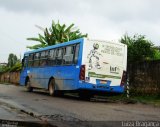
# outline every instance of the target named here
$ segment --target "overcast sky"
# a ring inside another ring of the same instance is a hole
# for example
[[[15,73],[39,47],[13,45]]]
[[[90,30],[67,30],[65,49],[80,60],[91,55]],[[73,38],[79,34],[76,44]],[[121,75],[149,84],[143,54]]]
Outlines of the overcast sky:
[[[25,40],[28,37],[36,37],[38,33],[42,33],[39,29],[35,27],[36,24],[45,28],[50,26],[52,20],[58,21],[58,20],[62,23],[70,24],[73,23],[80,29],[82,33],[88,33],[89,37],[93,39],[110,40],[114,40],[118,41],[123,34],[127,33],[132,36],[137,33],[145,35],[149,39],[156,45],[160,45],[160,0],[0,0],[0,62],[7,62],[8,54],[11,53],[15,53],[18,57],[26,51],[27,51],[26,46],[35,44],[35,42]]]

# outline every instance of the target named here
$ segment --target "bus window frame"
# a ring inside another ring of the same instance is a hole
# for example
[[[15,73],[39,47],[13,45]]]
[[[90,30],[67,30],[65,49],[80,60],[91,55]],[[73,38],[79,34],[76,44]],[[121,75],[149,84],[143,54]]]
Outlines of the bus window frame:
[[[75,66],[78,62],[78,60],[80,56],[79,57],[80,47],[80,43],[76,43],[78,44],[75,44],[74,55],[73,62]],[[77,48],[77,45],[78,47],[77,60],[75,61],[76,52]]]
[[[24,55],[24,56],[21,63],[22,63],[22,70],[27,67],[28,67],[28,60],[29,56]]]
[[[55,56],[56,64],[55,64],[57,66],[57,65],[62,66],[63,65],[63,47],[59,47],[59,48],[57,48],[57,50],[56,50],[56,56]],[[61,55],[60,56],[58,56],[59,55],[59,51],[61,50]],[[60,63],[58,63],[60,61]],[[60,60],[58,61],[58,60]],[[60,58],[60,59],[59,59]]]
[[[28,57],[28,67],[33,67],[34,61],[34,53],[30,53]],[[30,61],[30,57],[32,54],[32,59]],[[31,62],[31,63],[30,64],[30,62]]]
[[[49,66],[48,65],[48,58],[49,50],[45,50],[40,52],[39,61],[39,67]],[[45,54],[43,58],[41,55],[43,52]],[[42,61],[43,61],[43,62],[42,63]]]
[[[34,60],[33,65],[32,67],[39,67],[40,64],[40,52],[35,52],[34,55],[34,59],[33,62]],[[36,54],[39,54],[38,57],[38,59],[35,59]],[[38,64],[36,65],[35,66],[35,62],[37,62],[38,60]]]
[[[47,62],[47,66],[55,66],[56,65],[55,62],[56,62],[55,59],[56,61],[55,56],[56,48],[52,48],[54,49],[49,49],[48,53]],[[51,51],[53,51],[52,57],[51,55]],[[55,64],[52,63],[53,61],[54,63]]]
[[[80,47],[80,41],[79,43],[73,44],[68,45],[60,47],[50,49],[32,53],[31,52],[28,56],[27,66],[30,67],[34,67],[32,68],[39,67],[43,67],[48,66],[46,67],[57,66],[67,66],[76,65],[78,64],[78,60],[80,56],[79,57]],[[65,48],[70,47],[70,46],[74,48],[72,50],[73,54],[72,62],[73,63],[65,64],[63,60],[64,60],[63,57],[64,59]],[[59,50],[62,50],[61,57],[62,58],[58,60],[61,60],[61,64],[58,64],[57,62],[58,54]],[[41,60],[46,60],[46,64],[45,65],[41,65]],[[41,57],[41,53],[44,52],[45,52],[45,58],[42,59]],[[79,46],[78,52],[77,55],[77,59],[75,62],[76,54],[77,46]],[[35,59],[35,56],[37,52],[39,54],[38,59]],[[35,66],[35,61],[38,61],[38,65]],[[53,49],[53,53],[51,57],[51,52]],[[32,54],[32,60],[29,59]],[[28,63],[31,62],[30,64]]]
[[[64,47],[65,51],[66,54],[67,50],[67,47],[71,47],[72,49],[71,53],[72,52],[73,52],[72,56],[73,54],[72,59],[73,60],[69,62],[72,62],[67,64],[65,61],[64,63],[65,60],[64,59],[65,53],[64,55],[64,51],[63,49],[63,65],[65,66],[74,65],[74,53],[75,55],[74,50],[75,44],[71,45],[68,45]],[[71,55],[70,53],[69,55]]]

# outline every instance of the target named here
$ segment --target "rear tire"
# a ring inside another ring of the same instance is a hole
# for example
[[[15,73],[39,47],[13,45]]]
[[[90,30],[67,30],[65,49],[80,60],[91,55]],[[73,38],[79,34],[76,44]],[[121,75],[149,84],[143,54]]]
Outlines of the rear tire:
[[[55,96],[55,83],[54,79],[51,79],[49,83],[49,87],[48,88],[50,96]]]
[[[31,80],[27,79],[26,83],[25,87],[26,85],[26,91],[28,92],[32,92],[33,91],[33,87],[31,87],[30,82],[30,81]]]

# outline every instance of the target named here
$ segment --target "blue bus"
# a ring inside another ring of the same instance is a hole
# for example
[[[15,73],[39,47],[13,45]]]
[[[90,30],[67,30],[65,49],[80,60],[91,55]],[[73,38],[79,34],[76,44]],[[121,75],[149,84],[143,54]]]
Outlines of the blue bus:
[[[127,46],[123,44],[111,41],[91,40],[84,38],[79,38],[81,39],[74,40],[67,42],[31,51],[25,52],[22,61],[23,68],[21,72],[20,79],[20,84],[26,87],[27,91],[31,91],[36,88],[40,88],[48,90],[50,95],[54,96],[57,93],[67,91],[78,91],[81,97],[85,97],[90,95],[88,91],[93,91],[119,93],[124,93],[125,76],[127,61]]]

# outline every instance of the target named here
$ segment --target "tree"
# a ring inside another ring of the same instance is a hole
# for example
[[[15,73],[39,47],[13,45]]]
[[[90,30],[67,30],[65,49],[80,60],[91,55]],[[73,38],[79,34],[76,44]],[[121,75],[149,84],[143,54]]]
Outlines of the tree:
[[[9,69],[9,71],[13,72],[16,71],[20,71],[22,69],[22,65],[20,61],[17,61],[17,62],[14,66]]]
[[[155,48],[154,53],[155,51],[154,55],[154,59],[156,60],[159,60],[160,58],[160,47],[155,47],[154,50]]]
[[[121,43],[126,44],[128,47],[128,62],[129,64],[135,62],[146,60],[154,59],[155,53],[155,51],[153,43],[151,41],[147,40],[145,36],[143,35],[137,35],[137,34],[132,37],[131,37],[126,34],[121,38],[120,42],[121,40]]]
[[[8,58],[8,62],[7,66],[10,68],[14,66],[17,62],[18,60],[17,56],[12,53],[10,53]]]
[[[0,73],[3,72],[4,68],[4,65],[0,65]]]
[[[9,71],[9,67],[8,67],[4,65],[0,65],[0,73],[3,73]]]
[[[72,40],[74,40],[80,38],[87,37],[87,34],[85,34],[83,35],[80,31],[80,30],[74,27],[74,24],[69,25],[68,27],[64,24],[61,25],[58,20],[58,23],[56,23],[53,21],[52,20],[52,24],[50,28],[49,29],[47,28],[44,29],[44,35],[38,34],[38,38],[27,38],[27,40],[37,41],[41,43],[33,46],[28,46],[28,48],[33,49],[43,48],[44,47],[57,44],[60,43],[66,42]]]
[[[22,65],[20,59],[16,58],[18,57],[12,53],[10,53],[8,57],[8,61],[7,65],[0,65],[0,73],[10,72],[19,71],[22,69]]]

